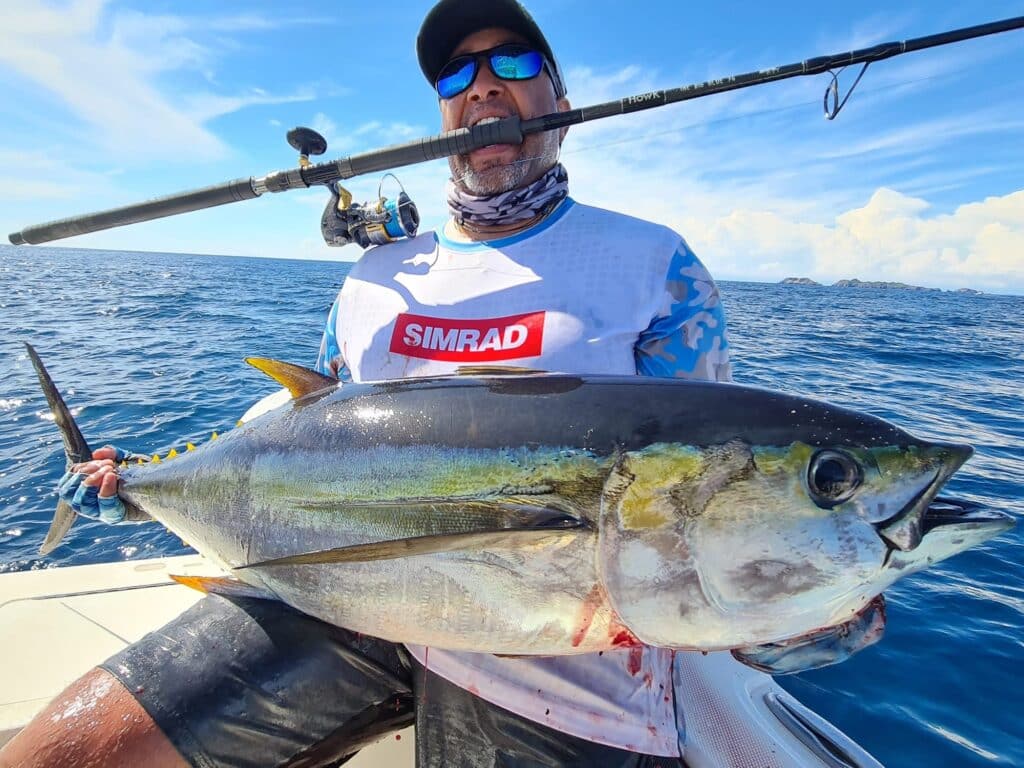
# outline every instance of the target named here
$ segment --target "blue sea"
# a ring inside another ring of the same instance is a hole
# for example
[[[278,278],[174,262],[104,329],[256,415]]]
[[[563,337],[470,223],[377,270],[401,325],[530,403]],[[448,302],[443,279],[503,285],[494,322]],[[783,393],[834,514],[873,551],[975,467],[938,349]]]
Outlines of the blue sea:
[[[52,490],[65,465],[60,441],[21,342],[35,344],[87,437],[153,453],[208,439],[211,432],[228,430],[249,404],[278,387],[242,362],[247,354],[312,364],[326,313],[349,268],[343,263],[0,246],[0,572],[188,553],[181,542],[158,525],[109,526],[79,520],[62,546],[44,561],[37,556],[55,501]],[[947,487],[948,493],[1024,516],[1024,297],[723,282],[737,380],[831,401],[887,418],[923,436],[970,442],[978,453]],[[1024,646],[1024,525],[992,541],[902,581],[888,592],[889,628],[882,642],[839,666],[782,679],[784,686],[891,766],[1024,766]]]

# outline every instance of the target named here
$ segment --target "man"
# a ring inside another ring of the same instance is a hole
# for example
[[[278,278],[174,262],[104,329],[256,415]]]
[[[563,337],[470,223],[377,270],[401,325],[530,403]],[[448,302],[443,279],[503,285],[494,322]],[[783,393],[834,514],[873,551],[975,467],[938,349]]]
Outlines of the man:
[[[609,766],[682,765],[684,723],[674,704],[675,655],[667,650],[647,647],[564,658],[508,658],[395,645],[332,628],[273,603],[209,597],[164,628],[95,669],[69,688],[0,754],[2,765],[333,765],[384,733],[416,722],[418,765]],[[666,228],[577,203],[568,196],[568,178],[557,157],[564,133],[531,134],[522,144],[487,147],[450,160],[452,179],[446,192],[453,217],[442,230],[370,250],[352,270],[331,310],[317,368],[357,381],[453,373],[460,364],[498,364],[565,372],[668,376],[730,380],[725,320],[715,283],[681,238]],[[525,119],[569,108],[560,70],[545,37],[515,0],[441,0],[425,19],[417,44],[420,66],[437,89],[444,131],[514,115]],[[106,447],[78,471],[88,475],[73,498],[81,506],[117,518],[115,451]],[[328,241],[338,223],[329,204],[322,224]]]

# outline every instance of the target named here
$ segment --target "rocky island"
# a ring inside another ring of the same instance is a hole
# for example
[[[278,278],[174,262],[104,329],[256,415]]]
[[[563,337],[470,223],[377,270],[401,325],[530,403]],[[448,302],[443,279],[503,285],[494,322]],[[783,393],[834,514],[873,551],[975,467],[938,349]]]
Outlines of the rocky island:
[[[854,278],[836,281],[831,287],[844,288],[863,288],[943,292],[942,289],[922,287],[899,282],[883,281],[864,281]],[[821,284],[809,278],[803,277],[789,277],[780,281],[780,284],[814,286],[820,286]],[[969,288],[961,288],[951,292],[975,296],[984,296],[983,292]]]

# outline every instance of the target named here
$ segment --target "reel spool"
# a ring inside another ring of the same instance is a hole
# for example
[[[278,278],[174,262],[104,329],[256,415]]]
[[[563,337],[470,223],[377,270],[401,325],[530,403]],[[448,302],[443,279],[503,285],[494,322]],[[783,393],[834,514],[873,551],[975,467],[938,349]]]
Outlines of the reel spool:
[[[338,182],[328,185],[332,195],[321,221],[322,235],[329,246],[341,246],[355,242],[365,249],[373,245],[382,245],[403,238],[416,236],[420,221],[418,209],[394,174],[388,173],[381,179],[376,202],[354,203],[352,194]],[[299,166],[304,169],[310,166],[309,156],[323,154],[327,148],[327,143],[323,136],[310,128],[297,127],[288,132],[287,139],[290,145],[299,152]],[[396,198],[392,200],[382,196],[383,181],[390,176],[398,184],[400,191]]]

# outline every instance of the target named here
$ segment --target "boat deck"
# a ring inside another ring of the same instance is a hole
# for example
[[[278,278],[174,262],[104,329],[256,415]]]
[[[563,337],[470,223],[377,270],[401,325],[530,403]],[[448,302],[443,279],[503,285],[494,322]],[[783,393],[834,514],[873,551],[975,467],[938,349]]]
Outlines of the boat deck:
[[[0,746],[10,739],[65,686],[102,661],[173,618],[201,598],[200,593],[171,581],[168,575],[216,575],[221,572],[201,556],[189,556],[29,571],[0,575]],[[814,768],[829,767],[880,768],[879,764],[835,727],[788,695],[771,677],[740,664],[726,653],[687,653],[676,656],[682,683],[676,689],[676,703],[686,715],[686,763],[693,768]],[[363,750],[345,766],[353,768],[397,768],[414,765],[415,738],[411,728]]]
[[[148,632],[166,623],[200,599],[202,594],[171,581],[168,575],[216,575],[221,571],[199,556],[178,557],[39,570],[5,574],[0,579],[0,743],[5,743],[70,682]],[[411,728],[398,739],[389,737],[362,752],[346,765],[355,768],[380,768],[413,764],[414,740]]]

